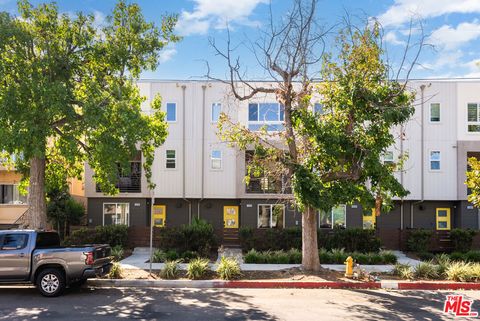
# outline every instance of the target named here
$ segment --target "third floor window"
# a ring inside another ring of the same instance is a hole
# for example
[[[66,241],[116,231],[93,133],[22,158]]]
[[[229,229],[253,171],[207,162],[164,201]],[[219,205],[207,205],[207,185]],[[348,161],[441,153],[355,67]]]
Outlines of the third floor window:
[[[167,122],[176,122],[177,120],[177,114],[176,103],[167,103],[166,106],[166,111],[167,113],[166,118]]]
[[[440,122],[440,104],[438,103],[434,103],[430,104],[430,122]]]
[[[480,104],[476,103],[468,103],[467,106],[467,112],[468,122],[467,124],[468,128],[468,132],[480,132]]]

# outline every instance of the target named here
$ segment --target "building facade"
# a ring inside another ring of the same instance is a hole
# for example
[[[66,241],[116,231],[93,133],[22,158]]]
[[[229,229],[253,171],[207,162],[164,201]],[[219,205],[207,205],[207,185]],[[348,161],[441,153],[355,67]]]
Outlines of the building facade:
[[[242,102],[233,99],[228,86],[218,82],[190,81],[139,81],[140,93],[148,98],[142,107],[145,113],[151,112],[148,105],[156,94],[160,94],[169,125],[169,135],[164,145],[157,149],[152,170],[155,189],[149,191],[142,169],[141,155],[132,161],[132,171],[128,177],[120,177],[118,185],[120,193],[114,197],[102,194],[92,179],[93,172],[87,164],[85,174],[85,192],[89,225],[124,224],[141,227],[149,226],[152,219],[156,226],[177,226],[190,223],[194,218],[207,219],[216,229],[246,226],[257,228],[279,228],[301,226],[301,216],[291,204],[292,195],[282,182],[265,178],[253,178],[247,186],[244,181],[249,153],[231,148],[217,137],[217,123],[220,112],[227,113],[232,119],[253,130],[265,126],[274,132],[283,126],[283,113],[274,96],[268,95]],[[392,129],[397,142],[384,155],[384,162],[396,160],[399,155],[405,153],[409,155],[402,171],[396,173],[398,179],[410,193],[406,198],[395,200],[395,206],[391,212],[375,217],[355,204],[340,206],[326,213],[319,213],[319,228],[329,229],[337,225],[348,227],[370,227],[374,225],[379,229],[397,229],[420,228],[447,230],[454,228],[480,228],[480,213],[467,200],[467,190],[465,183],[468,157],[480,155],[480,80],[414,80],[408,84],[417,94],[415,113],[406,125]],[[321,105],[314,102],[312,107],[317,112],[322,113]],[[262,86],[272,86],[268,82]]]

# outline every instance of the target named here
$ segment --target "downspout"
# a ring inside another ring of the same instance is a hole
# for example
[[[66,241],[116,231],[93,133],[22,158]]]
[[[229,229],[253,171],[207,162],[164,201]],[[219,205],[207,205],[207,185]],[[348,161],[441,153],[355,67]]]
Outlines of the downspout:
[[[182,178],[183,182],[182,187],[183,191],[182,192],[182,199],[188,203],[189,224],[191,224],[192,217],[192,208],[191,201],[186,198],[186,166],[185,168],[186,160],[186,154],[185,156],[186,148],[186,93],[185,95],[186,89],[186,85],[182,85],[182,118],[183,116],[182,129]]]
[[[202,119],[201,117],[202,122],[201,143],[201,197],[197,204],[197,218],[200,219],[200,211],[201,203],[204,199],[204,174],[205,170],[204,166],[205,150],[205,143],[204,139],[205,133],[205,120],[206,98],[206,90],[207,86],[206,85],[202,85]]]
[[[422,84],[420,87],[421,91],[421,200],[411,204],[411,208],[410,215],[411,215],[410,226],[412,229],[414,226],[414,220],[413,222],[414,216],[414,206],[420,204],[424,202],[424,166],[425,168],[424,159],[424,153],[425,155],[424,146],[424,111],[425,97],[424,92],[425,94],[425,88],[430,87],[431,83],[427,84],[429,85]]]

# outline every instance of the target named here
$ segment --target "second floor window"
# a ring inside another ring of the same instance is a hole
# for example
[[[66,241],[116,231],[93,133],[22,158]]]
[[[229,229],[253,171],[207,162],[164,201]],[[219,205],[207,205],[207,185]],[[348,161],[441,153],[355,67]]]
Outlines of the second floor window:
[[[430,169],[433,170],[440,170],[441,167],[440,162],[440,151],[431,151],[430,154]]]
[[[432,103],[430,106],[430,122],[440,122],[440,104],[438,103]]]
[[[393,164],[394,162],[394,158],[393,151],[386,151],[383,155],[383,163],[386,164]]]
[[[174,150],[166,150],[166,168],[169,169],[175,169],[176,167],[176,151]]]
[[[346,226],[346,205],[341,205],[331,209],[330,211],[325,211],[319,210],[319,228],[332,228],[336,227],[345,228]]]
[[[480,132],[480,105],[477,103],[468,103],[467,108],[467,114],[468,122],[467,124],[468,128],[468,132]]]
[[[262,127],[266,127],[267,131],[281,131],[284,127],[283,123],[284,119],[284,107],[278,103],[250,103],[248,111],[248,126],[249,130],[256,131],[260,130]]]
[[[211,115],[211,121],[214,122],[218,122],[220,116],[221,110],[221,104],[219,103],[214,103],[212,104]]]
[[[177,114],[176,103],[167,103],[166,106],[166,110],[167,114],[166,118],[167,122],[176,122],[177,120]]]
[[[221,169],[222,165],[222,155],[221,151],[217,150],[213,150],[211,153],[211,169]]]

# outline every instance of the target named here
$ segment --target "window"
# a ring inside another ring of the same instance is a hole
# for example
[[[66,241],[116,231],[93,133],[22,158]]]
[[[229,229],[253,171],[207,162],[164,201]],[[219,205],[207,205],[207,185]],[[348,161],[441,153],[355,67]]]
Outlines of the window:
[[[18,185],[12,184],[3,184],[5,185],[0,185],[0,204],[26,204],[26,198],[28,198],[24,195],[21,195],[19,190]]]
[[[393,151],[386,151],[383,155],[383,163],[386,164],[393,164],[394,162],[394,158]]]
[[[480,113],[479,111],[480,105],[476,103],[468,103],[467,106],[467,122],[468,132],[480,132]]]
[[[176,151],[174,150],[166,150],[166,168],[169,169],[175,169],[176,167]]]
[[[322,115],[324,114],[323,105],[319,103],[315,103],[314,106],[314,113],[317,114]]]
[[[332,228],[337,227],[346,228],[346,205],[341,205],[331,209],[331,210],[326,212],[321,210],[319,212],[319,228]]]
[[[129,226],[129,203],[103,203],[103,225],[120,225],[120,224]]]
[[[430,169],[433,170],[440,170],[440,151],[431,151],[430,154]]]
[[[122,168],[121,164],[117,163],[118,172],[117,181],[115,185],[118,189],[120,193],[141,193],[142,162],[142,155],[141,151],[137,151],[133,159],[129,163],[129,168]],[[96,184],[96,192],[102,192],[100,184]]]
[[[222,155],[221,151],[217,150],[213,150],[211,153],[211,169],[221,169],[222,165]]]
[[[177,118],[176,109],[176,103],[168,103],[166,104],[167,118],[167,122],[176,122]]]
[[[25,248],[27,244],[28,239],[28,235],[26,234],[6,234],[3,239],[1,250],[19,250]]]
[[[438,103],[434,103],[430,104],[430,122],[440,122],[440,104]]]
[[[248,127],[250,130],[257,131],[261,129],[262,127],[266,127],[267,131],[278,131],[283,130],[284,126],[283,124],[284,118],[284,107],[278,103],[251,103],[249,106],[248,122],[249,121]]]
[[[284,216],[285,208],[283,204],[279,205],[273,204],[267,205],[258,205],[258,228],[284,228]]]
[[[217,122],[219,119],[221,111],[221,104],[219,103],[214,103],[212,104],[211,115],[211,121],[213,122]]]

